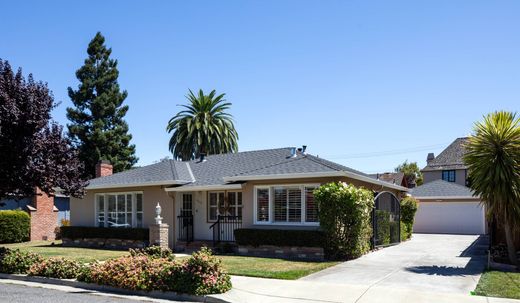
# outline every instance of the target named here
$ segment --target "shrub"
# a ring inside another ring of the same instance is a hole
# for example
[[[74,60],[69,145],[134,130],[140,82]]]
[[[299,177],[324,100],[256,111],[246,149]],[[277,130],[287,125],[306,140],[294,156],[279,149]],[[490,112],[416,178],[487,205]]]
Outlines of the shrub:
[[[377,228],[376,237],[376,241],[377,241],[376,245],[387,245],[391,243],[390,224],[390,212],[382,210],[375,210],[376,222]]]
[[[110,239],[134,240],[149,241],[149,230],[145,228],[116,228],[94,227],[72,226],[61,226],[61,234],[63,238],[75,239],[80,238],[95,238]]]
[[[370,248],[370,240],[372,235],[371,218],[371,213],[374,206],[374,197],[371,191],[341,182],[335,182],[324,184],[314,191],[314,195],[319,207],[319,215],[320,225],[325,234],[325,245],[324,249],[328,258],[333,259],[347,259],[356,258],[368,252]]]
[[[418,208],[418,204],[416,199],[412,197],[407,197],[402,199],[400,203],[401,217],[401,221],[404,225],[405,233],[406,237],[404,240],[411,238],[411,236],[413,229],[414,219],[416,212]],[[403,231],[401,231],[401,238],[403,241]]]
[[[23,274],[27,273],[31,266],[35,264],[43,261],[43,257],[37,254],[23,251],[21,251],[18,249],[4,249],[0,256],[0,272],[4,273],[13,274]]]
[[[130,255],[135,257],[136,256],[146,256],[152,258],[163,258],[171,260],[174,260],[175,256],[172,250],[168,248],[162,248],[159,246],[150,246],[150,247],[134,249],[129,249]]]
[[[28,271],[28,275],[33,276],[39,276],[62,279],[76,279],[82,267],[82,266],[79,262],[62,258],[49,258],[39,263],[35,263],[30,267]]]
[[[2,210],[0,213],[0,243],[15,243],[27,241],[29,240],[30,228],[30,217],[25,211],[19,210]]]
[[[322,231],[314,230],[290,230],[268,229],[236,229],[234,232],[236,243],[239,245],[250,245],[256,247],[262,245],[285,246],[310,247],[324,247],[325,240],[325,236]]]
[[[412,230],[411,231],[411,226],[408,225],[401,221],[400,223],[401,231],[401,241],[404,241],[411,238],[411,234]]]
[[[165,258],[158,258],[143,254],[136,254],[109,260],[103,263],[94,263],[87,269],[82,269],[78,276],[78,280],[86,282],[135,290],[144,290],[149,291],[154,290],[171,291],[199,295],[215,293],[223,293],[231,288],[230,276],[223,272],[220,260],[211,254],[210,250],[203,248],[200,252],[194,253],[190,258],[179,260],[173,260]]]

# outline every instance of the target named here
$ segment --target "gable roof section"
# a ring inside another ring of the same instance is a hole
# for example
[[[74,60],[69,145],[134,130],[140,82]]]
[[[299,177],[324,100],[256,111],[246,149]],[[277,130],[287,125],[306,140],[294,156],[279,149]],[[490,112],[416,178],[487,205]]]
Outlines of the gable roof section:
[[[394,184],[401,185],[403,185],[402,184],[404,180],[404,173],[400,172],[385,172],[387,173],[375,174],[370,174],[370,177]]]
[[[184,184],[192,181],[189,175],[188,167],[185,163],[169,160],[165,160],[151,165],[135,168],[108,176],[92,179],[86,189],[109,188],[127,187],[140,186],[163,185]]]
[[[475,198],[472,191],[467,187],[452,182],[448,182],[440,179],[429,182],[417,187],[410,190],[410,194],[415,197],[430,198],[452,197],[465,198]]]
[[[440,170],[461,169],[467,168],[463,161],[463,157],[465,152],[464,145],[467,141],[467,136],[462,138],[458,138],[454,141],[436,157],[431,161],[427,165],[423,170],[424,171]]]
[[[291,157],[291,147],[213,155],[207,156],[204,161],[194,160],[185,162],[169,160],[119,173],[105,177],[93,179],[87,189],[156,185],[172,186],[171,190],[199,190],[203,188],[232,187],[249,180],[336,176],[346,176],[376,184],[385,185],[400,190],[407,190],[397,185],[373,179],[361,172],[330,161],[307,154],[299,154],[295,157]]]

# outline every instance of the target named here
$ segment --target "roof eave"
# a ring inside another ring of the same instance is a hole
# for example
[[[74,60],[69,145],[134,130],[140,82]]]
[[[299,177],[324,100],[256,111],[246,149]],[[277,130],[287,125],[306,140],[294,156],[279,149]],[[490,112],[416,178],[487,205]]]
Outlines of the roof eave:
[[[167,192],[179,192],[200,191],[208,191],[212,190],[216,191],[221,190],[239,190],[243,189],[243,184],[225,184],[221,185],[211,185],[189,186],[184,186],[165,188],[164,190]]]
[[[480,200],[480,198],[479,197],[471,196],[416,196],[412,194],[412,196],[418,200],[439,200],[458,199],[463,199]]]
[[[248,181],[270,180],[291,179],[312,178],[327,177],[347,177],[361,181],[394,189],[407,192],[409,189],[401,186],[372,178],[368,176],[364,176],[357,174],[345,171],[335,171],[331,172],[325,172],[303,173],[284,174],[268,175],[261,175],[239,176],[225,177],[223,178],[225,182]]]
[[[192,181],[176,180],[165,180],[165,181],[143,182],[134,183],[118,184],[109,184],[93,185],[89,185],[85,188],[88,190],[107,189],[137,187],[158,186],[175,185],[183,185],[191,182]]]

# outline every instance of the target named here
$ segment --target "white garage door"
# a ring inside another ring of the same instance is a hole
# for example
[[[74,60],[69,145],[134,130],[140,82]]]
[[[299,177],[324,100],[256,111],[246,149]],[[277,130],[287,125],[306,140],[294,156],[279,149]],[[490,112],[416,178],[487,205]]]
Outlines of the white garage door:
[[[424,233],[437,233],[460,234],[484,234],[486,230],[485,216],[483,207],[477,202],[420,202],[418,210],[416,214],[413,232]]]

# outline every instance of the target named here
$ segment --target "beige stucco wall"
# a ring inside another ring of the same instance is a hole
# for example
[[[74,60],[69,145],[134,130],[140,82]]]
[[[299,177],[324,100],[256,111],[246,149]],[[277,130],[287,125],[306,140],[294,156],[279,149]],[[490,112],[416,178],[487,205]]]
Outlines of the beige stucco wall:
[[[210,227],[214,222],[209,222],[207,213],[208,207],[208,191],[202,191],[172,192],[168,194],[163,187],[158,186],[154,187],[144,187],[104,190],[89,190],[83,199],[78,199],[72,198],[70,204],[71,224],[81,226],[95,226],[95,213],[94,194],[99,193],[143,191],[143,197],[144,227],[154,223],[155,211],[155,206],[159,201],[163,209],[162,213],[163,221],[170,225],[170,229],[169,242],[173,244],[177,236],[178,221],[176,217],[180,212],[182,205],[182,193],[193,193],[194,235],[195,240],[212,240],[212,232]],[[254,189],[256,185],[322,184],[334,181],[343,181],[375,191],[382,191],[387,190],[399,196],[403,196],[396,190],[391,190],[380,186],[351,179],[344,177],[339,178],[317,178],[295,179],[286,179],[267,181],[253,181],[245,183],[242,188],[243,196],[243,228],[274,228],[297,229],[314,229],[318,227],[314,226],[262,225],[254,225],[254,215]]]
[[[96,221],[95,214],[95,193],[143,192],[143,227],[146,227],[150,224],[155,223],[155,205],[159,202],[162,208],[162,215],[164,223],[170,224],[169,233],[169,243],[173,243],[174,240],[173,227],[172,223],[174,222],[173,218],[175,217],[174,208],[174,198],[166,193],[162,187],[158,186],[150,186],[148,187],[142,187],[124,188],[100,190],[87,190],[87,192],[83,199],[71,198],[70,203],[70,215],[71,225],[76,226],[95,226]]]
[[[437,170],[435,171],[423,171],[423,177],[424,183],[427,183],[436,180],[441,180],[442,178],[442,170]],[[466,184],[466,170],[464,169],[457,169],[455,173],[455,183],[461,185],[465,186]]]

